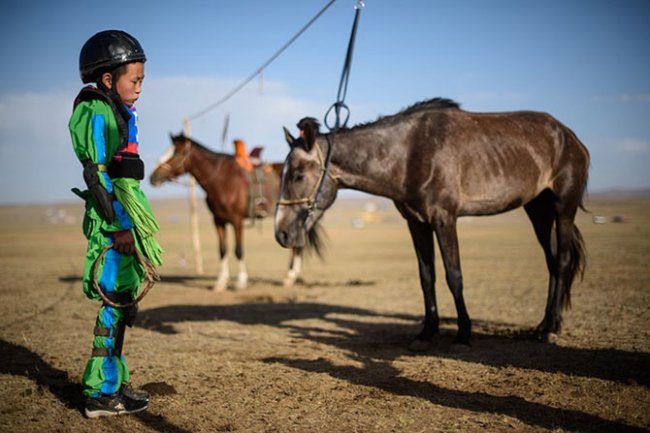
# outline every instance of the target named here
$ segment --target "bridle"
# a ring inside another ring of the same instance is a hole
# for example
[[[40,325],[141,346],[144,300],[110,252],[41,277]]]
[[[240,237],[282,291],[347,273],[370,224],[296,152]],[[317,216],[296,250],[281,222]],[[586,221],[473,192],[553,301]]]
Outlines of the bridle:
[[[175,154],[170,158],[166,161],[159,164],[155,169],[160,169],[169,175],[169,181],[176,181],[178,175],[175,174],[178,169],[183,167],[190,156],[192,144],[190,140],[186,138],[185,141],[185,148],[184,146],[182,157],[172,165],[168,161],[172,159]]]
[[[320,166],[320,174],[319,179],[310,195],[302,198],[289,200],[281,198],[276,205],[280,206],[289,206],[307,204],[308,210],[306,217],[308,218],[317,207],[323,192],[325,180],[328,175],[336,182],[338,181],[335,177],[330,174],[330,167],[336,132],[342,127],[345,127],[350,116],[350,112],[344,101],[346,96],[358,23],[361,10],[365,7],[364,0],[357,0],[355,7],[355,15],[352,28],[338,90],[337,96],[337,100],[328,110],[325,115],[325,124],[330,129],[331,133],[326,136],[328,144],[327,154],[324,160],[319,144],[314,142],[319,160]],[[335,116],[334,124],[332,127],[328,121],[329,114],[333,112]],[[342,124],[341,122],[341,110],[346,111],[346,116]],[[280,191],[284,191],[284,174],[283,176],[283,184]]]
[[[325,179],[328,176],[335,181],[339,180],[330,173],[330,168],[332,144],[329,140],[328,136],[328,148],[326,158],[323,158],[323,154],[319,145],[315,142],[314,144],[320,167],[319,170],[320,172],[318,180],[315,184],[310,194],[305,197],[294,199],[287,199],[281,198],[277,203],[278,206],[290,206],[306,204],[308,208],[308,212],[311,213],[315,210],[317,205],[320,200],[324,186]],[[281,190],[285,189],[283,184]]]

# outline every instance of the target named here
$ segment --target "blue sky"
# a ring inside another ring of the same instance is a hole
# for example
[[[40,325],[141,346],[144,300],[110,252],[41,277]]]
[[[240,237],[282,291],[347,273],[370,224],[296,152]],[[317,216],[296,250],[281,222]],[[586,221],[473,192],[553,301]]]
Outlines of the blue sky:
[[[549,112],[574,130],[592,153],[589,189],[650,188],[650,0],[548,0],[544,2],[457,0],[367,0],[361,15],[347,99],[352,113],[351,124],[373,120],[378,116],[394,113],[417,101],[439,96],[453,98],[469,111],[502,111],[528,109]],[[0,204],[75,201],[69,188],[83,185],[80,167],[72,152],[67,127],[72,102],[81,85],[77,71],[79,50],[89,36],[103,29],[120,28],[138,37],[148,56],[144,89],[139,104],[141,151],[149,172],[169,145],[168,133],[181,131],[183,118],[212,105],[252,73],[326,4],[328,0],[220,1],[127,1],[101,2],[64,1],[4,0],[0,5],[1,58],[0,71],[0,181],[5,186],[0,193]],[[328,11],[257,79],[222,106],[192,121],[193,137],[216,150],[222,150],[221,136],[225,115],[231,116],[225,151],[234,138],[243,138],[250,147],[264,144],[266,160],[282,160],[288,151],[282,135],[282,125],[295,129],[296,121],[307,115],[320,118],[335,99],[345,51],[354,14],[354,0],[337,0]],[[152,198],[185,195],[184,187],[170,185],[155,190],[143,182],[144,189]]]

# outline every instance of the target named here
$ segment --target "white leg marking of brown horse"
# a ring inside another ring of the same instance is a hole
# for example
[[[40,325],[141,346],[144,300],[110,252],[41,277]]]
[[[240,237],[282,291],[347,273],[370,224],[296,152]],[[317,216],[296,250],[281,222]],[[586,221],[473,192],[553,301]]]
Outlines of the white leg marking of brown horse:
[[[220,271],[217,279],[212,289],[217,292],[222,292],[226,290],[230,275],[229,274],[229,270],[228,257],[224,256],[221,260],[220,267]]]

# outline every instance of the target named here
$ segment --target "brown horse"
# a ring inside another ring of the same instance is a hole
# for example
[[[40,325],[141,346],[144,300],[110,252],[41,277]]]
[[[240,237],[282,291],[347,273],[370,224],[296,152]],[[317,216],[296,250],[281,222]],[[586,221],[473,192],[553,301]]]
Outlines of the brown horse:
[[[243,240],[244,224],[246,218],[262,218],[274,208],[279,194],[279,174],[282,164],[265,164],[249,174],[239,165],[233,155],[215,152],[181,134],[177,136],[171,136],[172,146],[162,157],[150,177],[150,183],[154,186],[158,186],[164,182],[173,180],[186,173],[190,173],[206,193],[207,205],[212,214],[219,241],[220,271],[213,287],[215,291],[222,291],[226,289],[230,277],[227,252],[226,224],[232,224],[235,235],[235,253],[239,266],[239,271],[235,288],[242,289],[246,287],[248,279],[244,258]],[[293,248],[288,273],[284,281],[285,286],[291,286],[299,276],[301,270],[302,248]],[[316,252],[320,254],[320,242],[317,228],[310,231],[308,246],[313,246]]]
[[[471,323],[463,297],[463,285],[456,225],[458,217],[498,214],[523,205],[544,251],[549,275],[548,296],[544,318],[536,329],[545,339],[552,339],[562,328],[562,309],[570,307],[570,290],[575,276],[584,272],[585,259],[583,238],[573,221],[587,185],[589,153],[571,130],[548,114],[528,111],[501,113],[472,113],[461,110],[458,104],[448,99],[435,98],[415,105],[397,114],[379,119],[375,122],[325,135],[320,134],[316,120],[307,117],[299,123],[300,137],[296,139],[285,129],[286,138],[291,148],[283,168],[281,194],[275,217],[276,240],[285,247],[303,246],[305,234],[334,201],[339,188],[350,188],[390,198],[407,221],[418,261],[421,286],[424,294],[425,314],[424,326],[411,347],[425,349],[438,331],[439,319],[434,288],[435,281],[433,233],[437,238],[444,265],[447,283],[453,295],[457,312],[458,332],[454,342],[470,345]]]

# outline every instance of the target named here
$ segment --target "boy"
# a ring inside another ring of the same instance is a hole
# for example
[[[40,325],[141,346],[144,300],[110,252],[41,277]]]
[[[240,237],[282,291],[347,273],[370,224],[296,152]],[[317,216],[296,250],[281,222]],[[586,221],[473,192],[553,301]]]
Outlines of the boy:
[[[76,99],[69,125],[74,150],[83,167],[83,175],[88,191],[72,190],[86,201],[83,231],[88,240],[83,279],[83,290],[90,299],[101,300],[95,288],[95,278],[101,290],[113,304],[122,306],[132,303],[144,278],[145,273],[135,254],[137,249],[155,265],[161,265],[162,249],[152,236],[159,230],[148,201],[139,187],[139,182],[144,176],[144,165],[138,154],[137,114],[134,105],[140,94],[144,73],[145,54],[137,39],[122,31],[108,30],[95,34],[84,45],[80,54],[79,66],[82,82],[96,84],[82,89]],[[94,332],[92,355],[87,363],[83,378],[83,393],[87,398],[84,413],[89,418],[138,412],[148,408],[149,396],[146,392],[133,390],[129,383],[129,370],[122,354],[125,326],[133,326],[138,305],[117,308],[104,302],[99,311]],[[104,256],[95,273],[95,263],[105,249]]]

